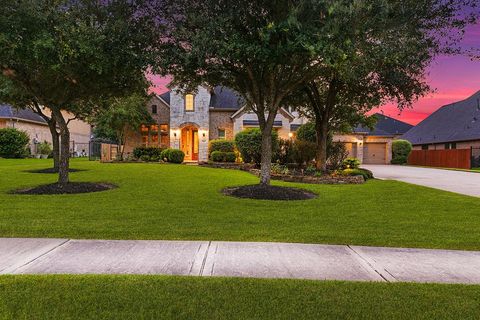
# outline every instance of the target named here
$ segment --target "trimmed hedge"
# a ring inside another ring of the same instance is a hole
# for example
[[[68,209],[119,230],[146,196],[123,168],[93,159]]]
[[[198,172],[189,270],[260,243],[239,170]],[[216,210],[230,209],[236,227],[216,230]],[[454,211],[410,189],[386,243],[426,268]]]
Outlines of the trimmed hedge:
[[[363,176],[364,180],[372,179],[373,177],[373,173],[369,170],[361,168],[358,168],[354,169],[346,169],[340,172],[341,175],[346,176],[357,176],[359,175]]]
[[[236,134],[235,139],[235,143],[237,148],[240,153],[242,158],[245,163],[250,163],[252,162],[258,165],[261,163],[261,154],[262,134],[260,129],[256,128],[251,128],[242,131]],[[279,148],[279,144],[278,133],[272,130],[272,152],[273,158],[277,153]]]
[[[235,162],[236,160],[236,154],[233,152],[229,152],[213,151],[210,156],[210,160],[214,161],[215,162]]]
[[[30,154],[30,150],[28,147],[29,141],[29,137],[27,133],[13,128],[5,128],[0,130],[0,157],[7,158],[26,158]]]
[[[392,158],[391,163],[394,164],[406,164],[408,159],[408,157],[412,150],[412,145],[409,141],[405,140],[394,140],[392,143]]]
[[[145,161],[146,160],[142,160],[142,156],[148,156],[151,158],[155,158],[160,159],[161,155],[161,154],[164,149],[159,147],[151,147],[139,146],[141,147],[136,147],[133,151],[133,156],[137,159],[141,159],[139,160]]]
[[[161,160],[166,161],[172,163],[176,163],[178,164],[183,163],[185,155],[183,151],[176,149],[169,148],[164,150],[163,150],[160,155]]]
[[[222,139],[217,139],[215,140],[211,140],[209,143],[209,154],[210,154],[216,151],[219,152],[225,152],[223,153],[230,152],[234,152],[235,148],[235,146],[234,141]]]

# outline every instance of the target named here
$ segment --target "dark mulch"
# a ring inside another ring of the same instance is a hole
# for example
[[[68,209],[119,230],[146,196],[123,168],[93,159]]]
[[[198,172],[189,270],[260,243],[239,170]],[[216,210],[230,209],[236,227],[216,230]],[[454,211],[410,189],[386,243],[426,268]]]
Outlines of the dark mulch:
[[[267,186],[258,184],[260,185],[250,185],[238,187],[232,187],[223,189],[223,194],[240,198],[244,198],[266,200],[306,200],[314,198],[318,196],[314,193],[303,189],[286,187],[274,186]]]
[[[55,174],[59,172],[53,168],[49,168],[45,169],[29,170],[28,170],[24,172],[33,173],[50,174]],[[87,171],[83,169],[78,169],[70,168],[69,171],[70,173],[74,172]]]
[[[63,187],[56,183],[37,186],[37,187],[15,190],[10,193],[14,194],[35,195],[42,195],[65,194],[72,194],[87,193],[104,191],[116,188],[117,186],[112,184],[106,183],[77,182],[71,182],[64,186]]]

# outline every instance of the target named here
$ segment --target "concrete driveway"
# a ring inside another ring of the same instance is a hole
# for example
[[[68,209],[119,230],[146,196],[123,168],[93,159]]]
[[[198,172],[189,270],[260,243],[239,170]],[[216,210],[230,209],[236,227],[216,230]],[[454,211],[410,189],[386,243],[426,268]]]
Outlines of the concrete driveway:
[[[388,165],[362,165],[362,167],[371,170],[374,174],[375,178],[390,180],[395,180],[443,190],[471,196],[480,197],[480,173],[460,171],[419,167]]]

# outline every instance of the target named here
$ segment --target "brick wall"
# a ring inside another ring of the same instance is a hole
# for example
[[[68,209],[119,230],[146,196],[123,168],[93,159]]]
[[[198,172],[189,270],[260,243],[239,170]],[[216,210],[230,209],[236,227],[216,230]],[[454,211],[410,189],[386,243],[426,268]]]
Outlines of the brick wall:
[[[234,133],[233,122],[231,118],[233,111],[219,111],[215,110],[215,111],[210,110],[209,129],[210,127],[209,134],[209,139],[211,140],[219,138],[218,133],[219,129],[225,130],[225,138],[228,140],[234,140]]]

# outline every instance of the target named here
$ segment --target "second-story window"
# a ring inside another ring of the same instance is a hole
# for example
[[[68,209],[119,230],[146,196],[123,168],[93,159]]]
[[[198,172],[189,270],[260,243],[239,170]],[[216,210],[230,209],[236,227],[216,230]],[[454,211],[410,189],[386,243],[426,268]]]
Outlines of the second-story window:
[[[185,111],[194,111],[194,95],[192,94],[189,94],[185,95]]]
[[[151,106],[152,114],[157,114],[157,105],[153,105]]]

